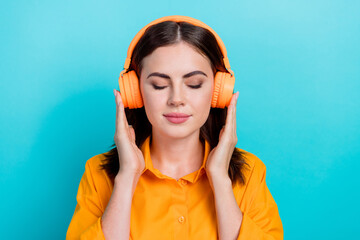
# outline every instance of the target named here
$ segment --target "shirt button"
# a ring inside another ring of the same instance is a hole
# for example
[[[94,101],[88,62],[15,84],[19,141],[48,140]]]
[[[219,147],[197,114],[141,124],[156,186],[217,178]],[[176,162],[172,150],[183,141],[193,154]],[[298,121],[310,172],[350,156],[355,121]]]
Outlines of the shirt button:
[[[178,221],[181,223],[183,223],[185,220],[186,219],[182,216],[178,218]]]
[[[180,180],[182,181],[180,181],[182,185],[186,185],[187,183],[187,181],[182,179]]]

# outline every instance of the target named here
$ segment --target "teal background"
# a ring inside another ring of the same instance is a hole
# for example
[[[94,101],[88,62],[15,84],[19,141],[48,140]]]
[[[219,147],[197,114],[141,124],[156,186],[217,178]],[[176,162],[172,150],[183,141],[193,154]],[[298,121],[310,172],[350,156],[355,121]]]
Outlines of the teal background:
[[[360,124],[360,1],[323,0],[223,1],[144,1],[73,1],[63,0],[41,1],[2,1],[0,9],[0,75],[0,163],[1,211],[3,215],[0,225],[2,239],[65,239],[65,235],[76,205],[76,194],[86,161],[91,157],[109,150],[115,130],[115,104],[112,90],[117,87],[117,80],[125,59],[128,46],[138,30],[154,19],[168,15],[187,15],[199,19],[212,27],[224,41],[236,80],[235,90],[240,91],[237,109],[237,122],[238,146],[258,156],[267,165],[267,184],[278,205],[284,227],[285,239],[355,239],[358,232],[359,196]]]

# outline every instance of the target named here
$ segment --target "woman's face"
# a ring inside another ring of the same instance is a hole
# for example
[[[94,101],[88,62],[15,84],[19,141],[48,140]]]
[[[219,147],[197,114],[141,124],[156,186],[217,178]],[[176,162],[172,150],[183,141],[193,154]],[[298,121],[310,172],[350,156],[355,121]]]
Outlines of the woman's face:
[[[152,126],[152,131],[164,137],[179,138],[184,138],[194,134],[198,137],[200,128],[207,120],[211,106],[211,102],[214,82],[214,77],[209,59],[202,55],[185,42],[181,41],[180,43],[157,48],[154,52],[143,59],[143,66],[140,78],[140,88],[144,103],[145,110],[148,118]],[[177,116],[182,113],[185,117]]]

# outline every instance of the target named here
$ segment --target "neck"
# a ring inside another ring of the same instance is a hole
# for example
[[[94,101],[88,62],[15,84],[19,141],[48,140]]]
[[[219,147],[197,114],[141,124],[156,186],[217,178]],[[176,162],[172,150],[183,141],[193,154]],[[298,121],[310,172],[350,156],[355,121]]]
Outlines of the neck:
[[[199,138],[199,133],[191,135],[185,138],[170,138],[153,132],[152,135],[150,150],[153,166],[161,171],[166,172],[178,173],[185,172],[192,172],[200,168],[203,162],[204,152],[204,147]]]

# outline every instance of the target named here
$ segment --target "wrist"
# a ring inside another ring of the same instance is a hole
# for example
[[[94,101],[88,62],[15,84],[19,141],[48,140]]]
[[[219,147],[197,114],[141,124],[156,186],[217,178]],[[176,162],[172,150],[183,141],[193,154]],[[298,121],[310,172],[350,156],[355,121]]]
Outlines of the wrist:
[[[140,178],[140,174],[136,172],[124,171],[119,171],[115,177],[115,182],[124,181],[132,182],[136,181]]]
[[[227,172],[213,171],[207,170],[207,175],[209,179],[211,179],[215,181],[225,181],[225,179],[230,179]]]
[[[227,173],[211,172],[213,173],[208,172],[210,173],[207,173],[207,176],[211,185],[211,186],[218,185],[223,186],[227,184],[231,184],[231,180]]]

